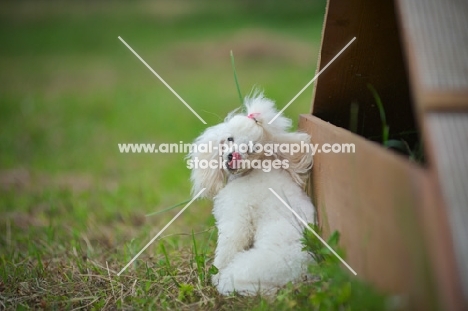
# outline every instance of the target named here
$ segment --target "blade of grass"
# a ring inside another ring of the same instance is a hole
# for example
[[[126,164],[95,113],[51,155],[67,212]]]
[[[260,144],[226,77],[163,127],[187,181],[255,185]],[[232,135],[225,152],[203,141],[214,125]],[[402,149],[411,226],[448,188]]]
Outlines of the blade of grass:
[[[166,270],[169,276],[177,287],[181,287],[181,284],[177,281],[172,272],[172,267],[170,263],[169,257],[165,247],[163,243],[161,243],[160,246],[160,248],[165,258]]]
[[[145,217],[147,217],[157,215],[168,211],[175,208],[183,205],[189,202],[190,200],[191,199],[184,201],[180,203],[178,203],[172,206],[160,211],[155,212],[148,214],[145,215]]]
[[[208,253],[210,245],[210,241],[211,241],[214,235],[215,230],[216,231],[214,227],[212,227],[210,234],[206,243],[203,249],[204,249],[204,253]]]
[[[196,267],[197,267],[197,273],[201,284],[204,284],[204,272],[203,274],[204,266],[204,258],[202,258],[198,252],[197,246],[194,233],[192,229],[192,238],[194,251]]]
[[[163,254],[165,259],[165,263],[169,273],[170,273],[171,267],[172,269],[170,262],[166,249],[163,243],[161,243],[160,246],[161,251]]]
[[[359,104],[355,102],[353,102],[352,104],[351,102],[350,113],[350,124],[349,128],[351,132],[356,133],[357,133],[358,125],[358,118],[359,108]]]
[[[379,110],[381,120],[382,124],[382,142],[385,146],[389,138],[389,127],[386,120],[386,116],[382,101],[381,101],[380,97],[375,89],[372,84],[368,83],[367,86],[368,88],[371,92],[373,96]]]
[[[234,57],[232,49],[230,52],[231,64],[233,69],[234,77],[239,98],[241,104],[243,104],[243,97],[240,88],[238,80],[237,73],[236,71]]]

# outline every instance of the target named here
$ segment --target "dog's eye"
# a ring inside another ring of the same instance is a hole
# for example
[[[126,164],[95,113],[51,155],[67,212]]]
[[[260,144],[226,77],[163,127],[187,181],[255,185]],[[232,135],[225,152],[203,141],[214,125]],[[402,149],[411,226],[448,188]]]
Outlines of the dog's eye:
[[[231,142],[233,142],[234,141],[233,137],[228,137],[227,140]]]

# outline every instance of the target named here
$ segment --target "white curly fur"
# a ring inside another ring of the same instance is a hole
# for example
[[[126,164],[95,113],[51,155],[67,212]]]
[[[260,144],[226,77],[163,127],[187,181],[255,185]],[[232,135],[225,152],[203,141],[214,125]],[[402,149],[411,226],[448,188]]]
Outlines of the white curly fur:
[[[201,197],[214,199],[213,212],[218,230],[218,242],[215,254],[214,265],[219,269],[219,273],[213,276],[212,281],[221,294],[229,294],[235,291],[244,295],[253,295],[259,293],[270,293],[289,282],[299,281],[307,272],[307,266],[312,260],[310,256],[302,250],[301,240],[304,227],[301,223],[269,190],[270,187],[277,193],[309,224],[315,221],[315,211],[310,199],[304,192],[302,187],[308,172],[312,165],[312,155],[308,153],[297,153],[293,155],[279,152],[268,156],[263,153],[242,153],[234,146],[221,155],[222,160],[227,164],[235,151],[243,160],[288,160],[289,168],[272,169],[268,172],[256,168],[234,169],[228,165],[224,169],[192,168],[193,193],[198,193],[202,188],[206,188]],[[288,131],[291,126],[291,120],[280,115],[272,124],[267,124],[277,113],[274,102],[264,97],[262,93],[256,92],[245,100],[246,114],[233,112],[220,124],[209,128],[195,140],[195,144],[211,144],[215,146],[226,143],[228,138],[232,139],[236,144],[252,142],[257,143],[293,144],[310,143],[309,134]],[[188,157],[193,160],[217,160],[220,156],[217,149],[210,152],[193,151]]]

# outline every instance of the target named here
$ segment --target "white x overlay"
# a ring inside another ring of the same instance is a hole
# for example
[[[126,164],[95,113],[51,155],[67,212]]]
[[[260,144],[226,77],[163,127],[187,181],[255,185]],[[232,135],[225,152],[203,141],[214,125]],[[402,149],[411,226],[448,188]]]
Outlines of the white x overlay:
[[[285,201],[271,188],[268,189],[288,208],[298,219],[298,220],[302,222],[306,228],[310,230],[330,251],[355,275],[357,275],[357,274],[337,253],[310,227],[305,220],[302,219]]]
[[[117,275],[120,276],[143,252],[167,229],[205,190],[207,188],[203,188],[200,192],[193,197],[187,205],[176,214],[163,229],[160,230],[157,235],[150,240],[130,261]],[[189,105],[171,88],[168,83],[148,65],[120,36],[118,38],[141,62],[165,85],[186,107],[206,125],[207,123],[197,114],[193,108]],[[297,95],[280,111],[277,114],[268,124],[270,124],[284,112],[292,103],[298,97],[328,68],[330,64],[336,60],[356,39],[355,36],[330,62],[326,64],[306,86],[301,89]],[[358,274],[333,250],[294,210],[271,188],[268,188],[307,228],[355,275]]]
[[[194,196],[190,202],[173,217],[165,227],[159,231],[157,235],[147,243],[139,253],[133,257],[131,261],[116,275],[120,276],[137,258],[155,241],[172,223],[190,206],[203,192],[206,188],[203,188],[198,194]]]

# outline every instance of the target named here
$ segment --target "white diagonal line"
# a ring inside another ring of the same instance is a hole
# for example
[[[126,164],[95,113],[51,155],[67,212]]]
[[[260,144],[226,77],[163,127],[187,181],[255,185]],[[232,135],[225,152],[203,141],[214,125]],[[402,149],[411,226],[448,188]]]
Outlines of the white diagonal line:
[[[196,116],[200,119],[202,123],[206,125],[207,123],[197,114],[195,110],[182,99],[169,85],[161,76],[157,73],[140,57],[138,53],[136,53],[119,35],[118,39],[136,56],[153,74],[171,91],[188,109]]]
[[[357,275],[357,274],[340,256],[322,239],[307,223],[307,222],[302,219],[285,201],[271,188],[268,189],[288,208],[305,226],[323,243],[340,261],[355,275]]]
[[[175,215],[172,219],[164,228],[160,230],[158,234],[146,244],[140,252],[132,258],[132,260],[116,275],[119,276],[147,249],[164,231],[182,214],[191,204],[195,200],[199,197],[206,188],[203,188],[198,194],[194,196],[192,200],[180,211]]]
[[[322,68],[316,76],[304,87],[301,90],[282,110],[275,115],[275,117],[267,124],[270,124],[284,112],[284,110],[288,108],[292,103],[295,100],[319,77],[321,73],[325,71],[331,63],[335,61],[352,43],[356,38],[357,37],[354,37],[334,58],[323,68]]]

